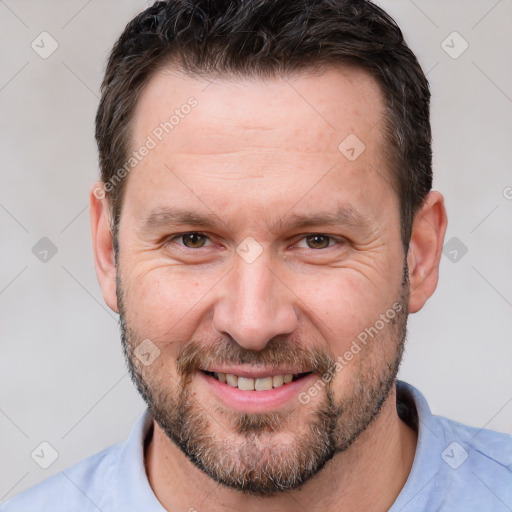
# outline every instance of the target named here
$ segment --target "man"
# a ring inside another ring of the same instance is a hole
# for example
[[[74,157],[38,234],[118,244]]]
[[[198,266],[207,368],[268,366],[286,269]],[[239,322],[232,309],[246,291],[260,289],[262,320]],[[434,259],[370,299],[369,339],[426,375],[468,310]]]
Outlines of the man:
[[[179,1],[158,2],[131,21],[110,54],[96,124],[102,178],[91,190],[92,233],[97,274],[107,305],[120,315],[123,348],[131,374],[148,407],[126,442],[116,445],[43,482],[4,505],[0,510],[207,511],[238,510],[500,511],[512,509],[512,443],[509,435],[469,427],[433,415],[418,390],[396,379],[406,336],[407,315],[419,311],[435,290],[447,219],[442,195],[432,189],[428,82],[394,21],[377,6],[360,0],[286,2],[273,0]]]

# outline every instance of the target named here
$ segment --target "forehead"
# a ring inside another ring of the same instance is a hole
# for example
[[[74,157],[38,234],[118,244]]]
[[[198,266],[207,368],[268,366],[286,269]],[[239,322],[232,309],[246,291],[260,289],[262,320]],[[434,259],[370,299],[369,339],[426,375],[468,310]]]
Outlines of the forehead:
[[[365,71],[352,67],[336,67],[266,79],[225,77],[208,80],[193,78],[170,68],[164,68],[152,77],[139,99],[133,120],[131,141],[134,152],[151,141],[151,148],[130,175],[125,192],[127,200],[132,192],[137,206],[145,210],[158,201],[165,203],[168,191],[180,176],[196,186],[195,190],[210,197],[217,191],[227,201],[226,210],[240,206],[228,203],[227,197],[260,200],[262,204],[268,204],[277,192],[282,200],[284,188],[288,193],[290,204],[304,191],[302,186],[323,180],[313,191],[318,194],[323,188],[331,193],[350,194],[353,200],[362,197],[363,186],[383,189],[383,141],[382,137],[384,106],[381,91],[374,79]]]
[[[175,68],[163,68],[152,77],[142,94],[135,111],[132,133],[134,142],[142,140],[156,129],[160,123],[169,121],[173,113],[179,115],[192,96],[198,103],[188,123],[180,117],[180,122],[173,126],[172,136],[163,141],[165,145],[182,146],[187,143],[192,148],[215,152],[233,147],[237,149],[241,141],[258,142],[258,138],[267,139],[261,132],[272,130],[284,138],[280,141],[283,148],[306,150],[319,141],[311,135],[323,137],[325,149],[332,150],[331,139],[335,142],[350,130],[358,133],[361,138],[367,136],[367,131],[380,122],[384,112],[382,94],[375,80],[365,71],[354,66],[340,66],[301,71],[281,77],[267,78],[244,78],[228,76],[202,79],[191,77]],[[191,141],[185,127],[192,122],[203,137]],[[226,138],[227,133],[236,135],[235,139]],[[251,130],[245,134],[240,130]],[[372,135],[378,134],[380,130],[376,130]]]

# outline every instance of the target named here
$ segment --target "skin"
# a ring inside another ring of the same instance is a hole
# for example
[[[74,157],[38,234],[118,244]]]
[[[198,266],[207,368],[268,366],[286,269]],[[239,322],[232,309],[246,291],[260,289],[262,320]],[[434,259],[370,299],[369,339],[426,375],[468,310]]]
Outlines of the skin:
[[[353,68],[331,69],[274,79],[217,79],[210,83],[165,70],[152,78],[139,101],[133,124],[133,148],[140,147],[152,131],[192,95],[199,103],[131,172],[127,183],[119,230],[119,273],[123,283],[126,316],[139,339],[150,338],[161,352],[151,367],[152,385],[175,387],[177,354],[190,339],[199,342],[228,335],[242,348],[260,353],[275,336],[294,337],[305,347],[313,346],[336,355],[345,353],[353,339],[393,305],[400,290],[404,257],[401,239],[398,201],[382,158],[382,97],[376,82],[364,72]],[[414,457],[417,433],[402,422],[395,411],[396,395],[393,387],[378,416],[347,450],[334,456],[323,469],[300,489],[263,498],[245,495],[220,485],[192,464],[157,425],[145,454],[148,478],[158,500],[169,510],[262,510],[297,510],[299,503],[305,510],[388,510],[407,479]],[[416,216],[407,259],[409,271],[408,313],[418,312],[435,290],[447,220],[442,195],[433,190]],[[117,313],[116,276],[108,199],[98,199],[94,193],[100,182],[91,189],[91,218],[96,270],[106,303]],[[365,367],[380,372],[399,341],[386,329],[379,343],[355,357],[333,380],[331,388],[336,399],[347,395]],[[362,227],[318,224],[292,230],[276,223],[294,214],[310,216],[335,211],[340,203],[362,214],[368,222]],[[155,209],[170,205],[218,217],[215,227],[160,225],[148,230],[143,223]],[[192,378],[191,385],[197,399],[215,420],[209,428],[218,439],[228,434],[232,414],[200,380]],[[281,443],[289,443],[321,400],[321,393],[305,407],[294,399],[285,410],[292,417],[274,437]],[[355,134],[365,145],[365,151],[352,163],[337,148],[349,134]],[[259,243],[263,253],[249,265],[235,251],[249,235]],[[193,230],[209,236],[206,248],[186,248],[183,239],[169,242],[170,237]],[[334,237],[328,248],[311,248],[305,237],[313,232]]]

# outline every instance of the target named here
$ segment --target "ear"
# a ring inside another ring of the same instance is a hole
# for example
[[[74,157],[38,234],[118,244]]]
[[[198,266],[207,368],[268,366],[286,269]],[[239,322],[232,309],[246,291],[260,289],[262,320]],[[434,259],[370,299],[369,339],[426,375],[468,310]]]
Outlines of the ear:
[[[113,311],[118,312],[118,308],[116,292],[116,270],[112,235],[110,227],[110,210],[108,200],[105,195],[104,184],[100,181],[94,184],[90,192],[90,207],[91,229],[93,247],[94,259],[97,277],[106,303]]]
[[[431,191],[427,196],[422,207],[417,213],[414,219],[407,260],[409,271],[410,290],[409,305],[409,313],[414,313],[420,310],[428,299],[434,292],[437,286],[439,271],[439,267],[447,224],[447,217],[442,194],[436,191]]]

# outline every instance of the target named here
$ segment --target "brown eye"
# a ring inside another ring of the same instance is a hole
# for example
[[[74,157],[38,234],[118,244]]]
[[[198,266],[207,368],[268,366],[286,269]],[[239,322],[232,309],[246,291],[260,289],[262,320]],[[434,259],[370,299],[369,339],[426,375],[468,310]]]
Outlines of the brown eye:
[[[314,249],[323,249],[329,247],[331,237],[324,235],[319,234],[310,235],[305,238],[306,242],[309,248]]]
[[[179,236],[178,238],[181,238],[183,242],[183,245],[189,248],[201,248],[205,245],[207,237],[204,235],[199,233],[191,232],[192,233],[187,233]]]

